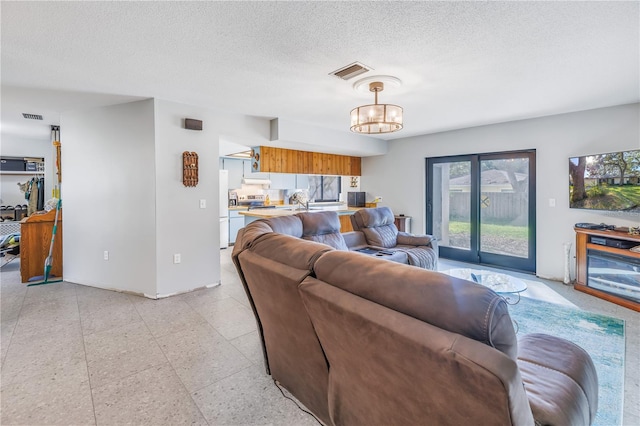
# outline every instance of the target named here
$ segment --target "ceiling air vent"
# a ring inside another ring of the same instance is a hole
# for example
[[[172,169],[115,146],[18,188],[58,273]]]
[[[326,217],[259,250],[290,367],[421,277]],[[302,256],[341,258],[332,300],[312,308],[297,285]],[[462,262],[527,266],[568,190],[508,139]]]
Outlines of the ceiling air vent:
[[[352,78],[367,72],[372,69],[363,64],[356,62],[353,63],[330,73],[330,75],[333,75],[339,78],[344,80],[348,80]]]
[[[43,120],[43,116],[41,115],[34,114],[22,113],[22,114],[25,119],[42,120]]]

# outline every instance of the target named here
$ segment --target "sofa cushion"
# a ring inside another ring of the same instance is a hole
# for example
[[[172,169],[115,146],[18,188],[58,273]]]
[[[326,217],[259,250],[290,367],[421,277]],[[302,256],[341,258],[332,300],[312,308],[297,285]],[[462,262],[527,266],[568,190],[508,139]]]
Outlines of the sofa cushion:
[[[352,224],[354,224],[354,230],[359,230],[363,232],[368,243],[374,246],[387,248],[394,247],[397,243],[398,230],[394,222],[395,218],[391,210],[387,207],[382,207],[378,208],[369,208],[361,209],[355,212],[352,217]]]
[[[371,228],[363,228],[362,231],[364,234],[367,241],[370,245],[387,248],[391,248],[397,246],[397,229],[394,224]]]
[[[273,232],[273,229],[268,222],[264,219],[258,220],[251,223],[242,228],[242,238],[237,237],[234,246],[234,253],[239,252],[247,248],[257,239],[263,235]]]
[[[429,247],[420,246],[404,247],[400,247],[396,246],[397,251],[402,251],[406,252],[408,260],[408,264],[422,268],[432,270],[436,270],[437,266],[437,256],[435,251]]]
[[[377,208],[371,208],[359,209],[354,213],[353,217],[357,223],[358,229],[368,228],[393,224],[395,224],[395,218],[390,208],[386,207],[379,207]]]
[[[529,334],[519,339],[518,363],[533,415],[537,424],[548,425],[588,425],[594,421],[598,404],[598,382],[595,367],[590,357],[584,349],[564,339],[544,334]]]
[[[400,245],[426,246],[430,245],[433,239],[433,237],[429,235],[415,235],[404,232],[398,232],[397,239],[397,244]]]
[[[315,263],[314,270],[317,278],[349,292],[449,331],[483,342],[503,352],[515,360],[517,352],[517,342],[512,322],[505,301],[493,291],[480,285],[446,275],[393,262],[380,262],[377,258],[364,256],[349,252],[326,252]]]
[[[298,288],[329,363],[329,405],[333,424],[341,425],[533,425],[533,420],[515,360],[480,342],[447,331],[343,290],[323,281],[308,276]]]
[[[301,221],[302,225],[302,238],[308,240],[314,241],[328,245],[339,250],[348,250],[346,243],[340,231],[340,221],[336,211],[322,211],[320,212],[314,212],[300,213],[296,215]]]
[[[363,233],[359,231],[349,231],[351,232],[342,233],[343,237],[348,248],[351,250],[367,247],[367,243]]]
[[[267,222],[274,232],[282,234],[289,235],[294,237],[301,238],[303,234],[303,227],[300,218],[293,216],[280,216],[264,220]]]

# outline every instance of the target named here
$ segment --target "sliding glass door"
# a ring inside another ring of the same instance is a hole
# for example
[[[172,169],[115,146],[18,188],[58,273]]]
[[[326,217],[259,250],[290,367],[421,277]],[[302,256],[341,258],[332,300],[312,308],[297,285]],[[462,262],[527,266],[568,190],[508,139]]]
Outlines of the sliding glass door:
[[[473,263],[493,265],[522,271],[535,272],[535,151],[515,152],[427,158],[427,231],[438,238],[441,257]]]

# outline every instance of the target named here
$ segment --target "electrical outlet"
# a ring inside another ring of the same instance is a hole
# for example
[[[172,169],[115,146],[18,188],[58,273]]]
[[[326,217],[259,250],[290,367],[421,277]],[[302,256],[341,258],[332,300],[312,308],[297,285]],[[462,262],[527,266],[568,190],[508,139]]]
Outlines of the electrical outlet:
[[[206,207],[206,199],[200,199],[199,204],[199,205],[201,209],[205,209]]]
[[[177,253],[173,255],[173,263],[176,264],[182,263],[181,262],[181,254],[179,253]]]
[[[103,253],[103,259],[106,261],[110,260],[109,259],[109,251],[105,250]]]

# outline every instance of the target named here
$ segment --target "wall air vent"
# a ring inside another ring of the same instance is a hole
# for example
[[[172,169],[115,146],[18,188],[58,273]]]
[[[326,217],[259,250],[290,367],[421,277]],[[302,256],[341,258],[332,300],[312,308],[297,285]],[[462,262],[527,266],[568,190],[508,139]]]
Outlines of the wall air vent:
[[[358,62],[353,63],[330,73],[329,74],[337,77],[344,80],[348,80],[352,78],[367,72],[371,70],[372,68]]]
[[[34,114],[22,113],[22,114],[25,119],[42,120],[43,120],[43,116],[41,115]]]

